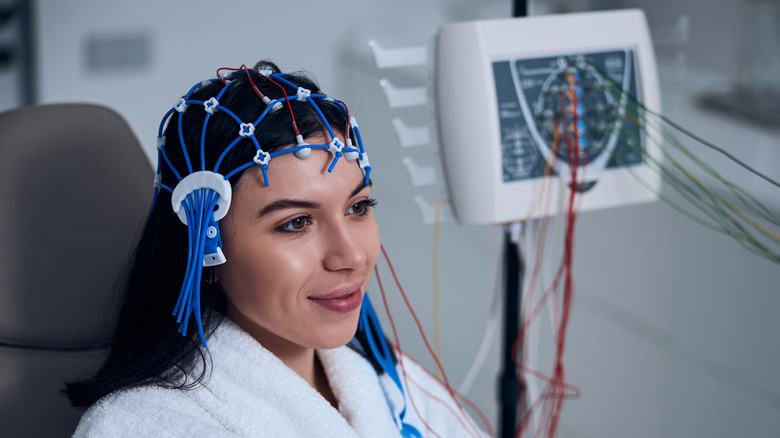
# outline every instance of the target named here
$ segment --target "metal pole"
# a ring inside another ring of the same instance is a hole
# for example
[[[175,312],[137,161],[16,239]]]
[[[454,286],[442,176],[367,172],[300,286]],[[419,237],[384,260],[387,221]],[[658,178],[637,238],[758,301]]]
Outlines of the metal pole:
[[[522,256],[519,247],[512,239],[512,233],[508,228],[505,232],[504,250],[505,304],[503,347],[503,369],[499,384],[499,394],[501,403],[499,437],[508,438],[513,437],[517,424],[517,417],[520,405],[524,403],[524,384],[518,376],[517,369],[512,352],[514,342],[519,332],[520,294],[523,272]]]
[[[528,0],[513,0],[513,17],[524,17],[528,15]]]
[[[508,227],[505,232],[504,249],[505,305],[505,313],[503,347],[503,369],[499,384],[499,395],[501,403],[500,413],[499,438],[512,438],[518,425],[517,416],[521,406],[524,408],[525,385],[517,372],[517,367],[512,353],[515,339],[519,333],[520,298],[523,270],[522,255],[519,248],[512,240],[512,232]],[[528,15],[528,0],[513,0],[513,17],[524,17]],[[521,351],[521,346],[518,342],[517,351]]]

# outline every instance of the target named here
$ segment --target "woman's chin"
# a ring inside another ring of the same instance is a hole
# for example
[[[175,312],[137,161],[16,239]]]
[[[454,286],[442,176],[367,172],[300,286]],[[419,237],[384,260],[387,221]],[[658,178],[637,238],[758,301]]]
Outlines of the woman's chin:
[[[340,347],[350,342],[354,336],[357,329],[357,322],[348,326],[336,328],[334,326],[333,330],[323,331],[318,339],[314,348],[319,349],[332,349]]]

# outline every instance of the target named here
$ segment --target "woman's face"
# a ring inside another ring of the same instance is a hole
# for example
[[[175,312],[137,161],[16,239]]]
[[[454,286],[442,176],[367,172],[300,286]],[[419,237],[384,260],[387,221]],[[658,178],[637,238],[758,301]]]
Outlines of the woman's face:
[[[256,166],[245,172],[236,185],[228,213],[221,223],[224,255],[228,261],[216,272],[229,301],[228,316],[275,354],[293,353],[301,348],[334,348],[349,342],[356,330],[361,302],[380,251],[380,237],[372,210],[371,187],[363,185],[364,177],[359,165],[341,158],[331,173],[326,172],[333,158],[329,151],[315,149],[307,159],[300,159],[289,153],[273,158],[267,168],[269,187],[264,186],[260,168]],[[323,143],[322,138],[313,137],[308,143]]]

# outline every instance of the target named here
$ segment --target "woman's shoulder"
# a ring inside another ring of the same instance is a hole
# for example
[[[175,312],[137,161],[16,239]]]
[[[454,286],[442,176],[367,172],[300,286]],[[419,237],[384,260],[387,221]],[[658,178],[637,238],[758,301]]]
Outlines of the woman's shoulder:
[[[458,394],[414,359],[405,353],[399,353],[398,357],[399,361],[397,366],[400,378],[407,392],[407,415],[418,419],[414,421],[425,437],[429,435],[425,432],[429,430],[439,436],[456,437],[480,437],[487,436],[476,423],[472,417],[464,410],[456,400]],[[421,422],[420,417],[426,419]]]
[[[144,436],[167,437],[182,436],[183,430],[187,436],[225,436],[226,432],[208,413],[205,409],[192,399],[188,391],[163,387],[155,385],[146,385],[138,387],[114,392],[102,398],[85,412],[73,436],[78,437],[131,437]]]
[[[457,408],[457,404],[453,397],[455,393],[450,391],[441,379],[435,376],[413,358],[405,353],[400,353],[397,367],[406,387],[413,393],[421,393],[426,401],[445,408],[446,409]]]

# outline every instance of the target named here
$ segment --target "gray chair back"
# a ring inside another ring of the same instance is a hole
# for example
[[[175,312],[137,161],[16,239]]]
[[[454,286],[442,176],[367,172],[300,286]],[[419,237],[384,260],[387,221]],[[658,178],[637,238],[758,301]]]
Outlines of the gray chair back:
[[[116,112],[104,107],[88,104],[54,104],[22,108],[0,113],[0,302],[0,436],[70,436],[81,415],[59,391],[65,381],[85,377],[95,371],[106,351],[114,312],[117,280],[129,256],[151,203],[154,172],[137,139],[127,124]]]

